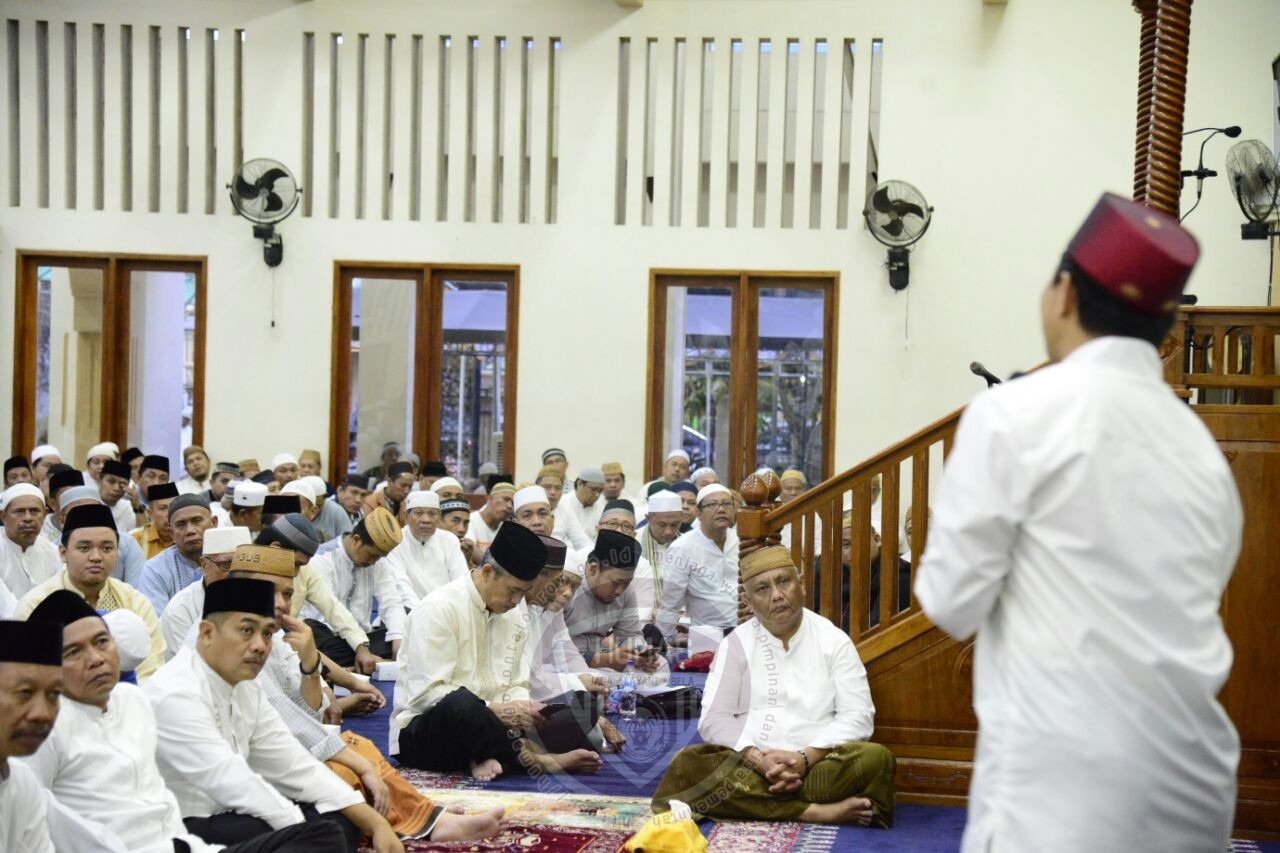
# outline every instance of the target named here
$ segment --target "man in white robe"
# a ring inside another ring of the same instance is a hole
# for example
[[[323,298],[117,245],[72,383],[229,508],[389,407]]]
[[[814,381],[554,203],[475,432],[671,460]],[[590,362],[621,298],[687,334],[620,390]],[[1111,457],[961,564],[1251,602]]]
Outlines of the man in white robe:
[[[511,518],[515,489],[512,483],[496,483],[490,488],[486,502],[482,507],[471,514],[466,537],[475,543],[475,550],[483,553],[494,539],[502,524]]]
[[[654,611],[647,621],[653,621],[661,607],[662,579],[670,546],[679,537],[682,520],[682,502],[680,496],[673,492],[662,490],[649,497],[648,513],[643,523],[637,527],[636,536],[641,546],[641,555],[649,565],[652,576],[652,601],[645,602]]]
[[[567,506],[567,512],[571,515],[588,538],[594,540],[593,534],[606,503],[602,496],[604,484],[604,474],[599,468],[589,466],[582,469],[574,480],[572,493],[564,495],[559,503]]]
[[[177,483],[180,494],[199,494],[208,490],[210,486],[211,472],[211,459],[201,446],[191,445],[184,449],[182,454],[185,476],[179,479]]]
[[[90,485],[97,486],[100,482],[104,465],[107,461],[118,460],[120,452],[118,445],[113,442],[102,442],[90,447],[86,455],[86,463],[84,485]]]
[[[184,648],[143,689],[155,712],[159,767],[167,784],[175,794],[189,830],[212,842],[233,843],[261,833],[263,826],[275,830],[308,821],[324,821],[341,828],[353,852],[363,832],[370,834],[377,853],[403,853],[403,846],[386,820],[293,738],[254,680],[265,662],[275,633],[275,587],[266,580],[233,578],[208,587],[196,649]]]
[[[57,546],[40,534],[47,510],[44,494],[34,484],[22,483],[10,487],[0,494],[0,516],[4,524],[4,531],[0,541],[0,579],[12,594],[20,598],[32,588],[54,576],[62,568]]]
[[[571,510],[569,504],[564,498],[564,474],[562,469],[555,465],[544,465],[535,478],[535,485],[543,488],[548,497],[550,507],[554,517],[550,535],[565,543],[572,549],[585,549],[591,547],[591,537],[582,529],[577,517]]]
[[[980,724],[963,850],[1222,850],[1228,847],[1235,805],[1240,739],[1216,697],[1228,676],[1233,654],[1219,615],[1221,599],[1241,546],[1242,510],[1231,468],[1202,420],[1166,386],[1156,346],[1164,340],[1199,250],[1194,239],[1170,216],[1113,195],[1104,195],[1069,246],[1041,301],[1041,321],[1051,365],[977,396],[961,420],[944,474],[914,592],[928,617],[957,639],[977,634],[974,662],[974,705]]]
[[[136,516],[132,503],[126,497],[129,487],[131,473],[128,464],[117,460],[107,460],[102,467],[97,483],[100,499],[111,509],[116,522],[117,530],[124,535],[137,527]]]
[[[669,547],[662,579],[662,601],[656,624],[664,637],[673,641],[677,621],[682,610],[686,611],[692,625],[728,630],[738,625],[738,536],[733,527],[736,520],[736,508],[731,493],[723,485],[711,484],[703,488],[697,495],[698,518],[693,529],[682,535]]]
[[[20,760],[33,771],[40,784],[51,791],[63,805],[108,828],[133,853],[171,853],[179,840],[195,853],[217,850],[185,828],[177,799],[165,785],[156,761],[156,719],[140,687],[120,681],[121,663],[113,635],[102,618],[78,596],[66,591],[55,591],[31,613],[31,621],[51,623],[62,627],[62,702],[52,732],[33,756]],[[232,853],[321,850],[339,853],[345,849],[343,836],[337,826],[315,823],[290,827],[249,839],[245,844],[224,848]]]
[[[470,568],[455,534],[440,528],[440,501],[436,493],[427,490],[410,493],[405,500],[406,520],[400,542],[383,560],[392,572],[405,606],[411,608],[425,596],[449,582],[467,574]]]
[[[226,578],[229,572],[235,549],[239,546],[250,544],[250,537],[247,528],[237,527],[214,528],[204,531],[202,543],[202,553],[199,562],[201,577],[199,582],[188,585],[171,598],[160,619],[160,628],[166,644],[166,659],[172,658],[184,644],[192,628],[199,623],[203,610],[205,588],[210,584]]]

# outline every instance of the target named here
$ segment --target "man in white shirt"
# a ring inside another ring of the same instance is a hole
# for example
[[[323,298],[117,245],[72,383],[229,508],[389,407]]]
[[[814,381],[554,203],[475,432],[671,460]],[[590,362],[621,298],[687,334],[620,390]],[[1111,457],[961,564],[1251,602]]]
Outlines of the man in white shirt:
[[[883,746],[866,742],[874,729],[874,710],[865,671],[849,636],[823,617],[803,607],[804,586],[786,548],[768,545],[742,559],[742,577],[746,598],[754,617],[736,628],[720,644],[705,687],[698,730],[705,743],[684,748],[673,759],[654,795],[654,811],[667,811],[671,799],[688,803],[696,814],[726,819],[791,821],[892,826],[895,760]]]
[[[543,488],[548,497],[549,505],[554,517],[551,535],[565,543],[572,549],[588,549],[591,545],[591,537],[582,529],[577,517],[571,510],[567,501],[563,500],[564,482],[564,474],[562,469],[555,465],[544,465],[535,478],[535,485]]]
[[[589,466],[582,469],[574,481],[572,494],[564,496],[561,500],[561,505],[567,505],[566,509],[589,539],[595,540],[593,534],[606,503],[602,496],[604,484],[604,474],[599,468]]]
[[[46,512],[46,500],[40,489],[29,483],[19,483],[0,493],[0,516],[3,520],[4,532],[0,544],[0,579],[13,595],[21,598],[32,588],[54,576],[62,568],[57,547],[41,534]]]
[[[1221,850],[1228,846],[1235,807],[1240,738],[1216,697],[1229,674],[1233,654],[1219,615],[1221,598],[1241,547],[1242,510],[1233,472],[1206,426],[1165,384],[1159,352],[1198,254],[1197,242],[1171,216],[1110,194],[1104,195],[1067,248],[1056,276],[1041,296],[1041,323],[1051,365],[976,397],[959,423],[914,589],[922,608],[937,625],[959,640],[976,634],[973,700],[980,725],[963,850]]]
[[[271,462],[271,468],[277,483],[282,487],[300,476],[300,471],[298,461],[292,454],[285,452],[276,455]]]
[[[719,483],[703,487],[697,496],[698,519],[693,529],[681,536],[669,547],[662,582],[662,602],[656,624],[664,637],[673,641],[677,619],[681,611],[686,611],[692,625],[729,630],[738,624],[738,536],[733,527],[736,520],[736,508],[730,491]]]
[[[367,832],[377,853],[403,853],[403,847],[387,821],[293,738],[254,680],[266,661],[275,631],[275,585],[265,580],[233,578],[208,587],[196,649],[183,648],[143,689],[155,712],[158,762],[163,777],[178,799],[188,830],[213,843],[235,843],[269,830],[296,825],[306,820],[331,822],[343,829],[349,851],[355,851],[362,834]]]
[[[48,469],[53,465],[62,463],[62,459],[60,451],[52,445],[39,445],[32,450],[28,457],[31,463],[33,482],[38,485],[44,482],[47,478]]]
[[[636,537],[640,543],[642,556],[650,565],[653,578],[653,600],[649,603],[654,613],[654,620],[661,606],[662,578],[670,545],[679,537],[682,520],[682,503],[679,495],[670,491],[662,490],[649,497],[648,513],[643,523],[637,528]]]
[[[78,596],[66,591],[55,591],[31,613],[30,621],[61,626],[63,699],[50,735],[33,756],[21,760],[63,805],[109,829],[133,853],[172,853],[180,843],[198,853],[216,850],[185,827],[176,798],[166,787],[156,761],[156,726],[153,712],[140,687],[120,681],[120,661],[114,638],[103,618]],[[281,829],[225,849],[234,853],[322,850],[337,853],[346,849],[341,830],[332,824],[312,823]]]
[[[404,631],[405,610],[392,570],[382,560],[401,542],[401,529],[392,514],[383,507],[377,507],[356,524],[352,532],[322,544],[308,566],[328,587],[337,601],[354,617],[365,637],[369,652],[377,659],[394,660],[398,655]],[[324,654],[344,668],[356,665],[356,653],[349,643],[313,604],[300,611],[315,633],[317,645]],[[378,617],[382,627],[373,629],[373,600],[378,599]]]
[[[203,610],[205,588],[210,584],[226,578],[237,546],[250,544],[250,537],[247,528],[237,527],[214,528],[204,531],[200,561],[201,578],[199,582],[188,585],[171,598],[160,619],[160,628],[166,644],[166,659],[172,658],[184,644],[191,629],[200,621]]]
[[[595,772],[601,765],[599,755],[587,748],[572,748],[560,753],[548,752],[510,731],[544,731],[551,719],[542,717],[543,705],[530,700],[528,662],[525,655],[528,621],[522,599],[544,571],[559,575],[559,569],[547,569],[547,550],[537,534],[518,524],[504,524],[485,556],[479,569],[448,584],[423,599],[408,618],[407,653],[399,666],[388,750],[404,766],[443,771],[470,771],[477,780],[488,781],[505,772]],[[586,744],[585,734],[578,729],[579,742]]]
[[[464,498],[441,498],[439,529],[453,533],[458,538],[460,549],[466,561],[469,569],[474,566],[480,555],[476,553],[475,543],[467,537],[467,532],[470,522],[471,511],[469,503]]]
[[[439,527],[440,517],[440,503],[438,495],[427,490],[410,493],[405,500],[406,524],[402,530],[401,542],[386,556],[384,561],[395,577],[404,605],[410,609],[425,596],[449,582],[467,574],[470,568],[460,546],[458,538],[452,533]]]
[[[690,473],[690,458],[688,453],[682,449],[677,448],[670,451],[664,459],[662,476],[645,484],[643,490],[647,495],[658,484],[662,484],[662,488],[670,488],[677,483],[687,481]]]
[[[98,485],[101,480],[101,476],[104,464],[110,460],[119,460],[119,446],[113,442],[102,442],[90,447],[86,454],[85,485]]]
[[[51,469],[47,482],[45,492],[49,509],[41,528],[41,535],[49,541],[56,544],[60,541],[61,529],[57,520],[61,494],[71,489],[81,489],[85,487],[85,475],[77,469],[61,465]],[[96,488],[90,489],[96,493]]]
[[[195,445],[191,445],[183,450],[182,457],[186,476],[176,481],[180,494],[199,494],[209,490],[211,461],[202,447]]]
[[[128,464],[117,460],[105,460],[97,482],[100,499],[111,509],[119,532],[125,534],[137,527],[136,516],[132,503],[125,497],[129,487],[130,471]]]
[[[249,480],[241,480],[236,484],[233,494],[232,505],[228,512],[231,526],[242,526],[248,528],[252,536],[256,537],[263,527],[263,509],[268,492],[266,486]]]
[[[466,537],[475,543],[475,549],[481,553],[488,548],[503,523],[511,518],[515,489],[512,484],[503,482],[492,485],[484,506],[472,513]]]

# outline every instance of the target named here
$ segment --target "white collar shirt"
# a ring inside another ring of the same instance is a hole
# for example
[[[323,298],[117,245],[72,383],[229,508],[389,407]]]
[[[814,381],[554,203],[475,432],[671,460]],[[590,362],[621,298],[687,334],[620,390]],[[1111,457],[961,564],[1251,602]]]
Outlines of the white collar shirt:
[[[404,605],[393,571],[384,558],[367,567],[356,567],[347,552],[342,537],[335,540],[338,545],[315,555],[308,564],[319,577],[328,585],[337,601],[347,609],[364,632],[371,631],[373,619],[373,600],[377,598],[379,620],[387,628],[386,637],[388,641],[403,639],[405,617]],[[303,612],[306,618],[324,620],[322,613],[313,605],[308,605]],[[338,626],[329,625],[336,630]]]
[[[430,536],[423,540],[415,538],[407,526],[402,529],[401,541],[385,558],[386,563],[393,573],[403,602],[411,607],[427,595],[445,584],[470,573],[457,536],[443,529],[438,529]]]
[[[1084,344],[1060,362],[979,395],[963,414],[945,470],[914,590],[927,616],[957,639],[976,633],[973,697],[980,728],[964,848],[1117,850],[1223,849],[1230,833],[1241,744],[1217,697],[1231,668],[1232,650],[1220,619],[1220,601],[1241,546],[1242,510],[1232,471],[1203,421],[1168,389],[1155,348],[1135,338],[1103,337]],[[1123,767],[1123,773],[1101,773],[1099,767]]]
[[[763,749],[798,750],[807,747],[830,749],[843,743],[867,740],[874,729],[874,711],[866,671],[849,636],[820,615],[805,608],[798,632],[788,640],[787,648],[754,617],[721,640],[705,688],[698,731],[705,742],[740,750],[750,745]]]
[[[186,817],[203,817],[230,811],[262,818],[273,830],[300,823],[304,819],[296,802],[314,803],[319,813],[334,811],[363,802],[363,798],[302,747],[282,721],[254,679],[231,686],[212,670],[194,649],[184,648],[143,687],[156,715],[159,767]]]
[[[562,496],[553,511],[554,522],[551,536],[568,544],[571,549],[589,549],[593,543],[593,537],[584,531],[578,518],[570,509],[569,501],[573,496]]]
[[[190,630],[202,620],[206,586],[202,581],[185,586],[169,602],[160,618],[160,630],[166,645],[166,660],[171,659],[186,642]]]
[[[58,547],[39,534],[29,548],[23,550],[0,530],[0,579],[13,595],[20,598],[32,589],[57,574],[63,567]]]
[[[572,488],[568,487],[557,506],[567,506],[568,510],[573,516],[584,534],[594,543],[598,523],[603,513],[606,502],[602,495],[590,505],[584,506]]]
[[[739,554],[739,538],[733,527],[727,530],[723,549],[704,534],[700,524],[696,523],[693,528],[676,539],[668,549],[662,575],[661,606],[656,624],[665,637],[672,637],[681,609],[686,611],[692,625],[719,628],[729,628],[737,625]]]
[[[567,632],[563,612],[528,604],[529,634],[525,646],[526,663],[530,674],[530,695],[535,701],[544,702],[570,692],[584,690],[584,684],[578,675],[588,671],[588,666]]]

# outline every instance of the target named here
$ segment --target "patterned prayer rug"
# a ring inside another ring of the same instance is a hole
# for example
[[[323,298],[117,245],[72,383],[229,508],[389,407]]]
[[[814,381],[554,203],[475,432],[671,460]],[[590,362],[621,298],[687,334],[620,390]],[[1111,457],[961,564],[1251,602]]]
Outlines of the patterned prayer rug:
[[[507,820],[519,825],[550,825],[567,829],[591,829],[634,833],[651,814],[650,801],[646,798],[552,792],[481,789],[471,778],[449,774],[434,774],[406,769],[402,771],[408,781],[436,802],[450,806],[460,806],[468,813],[487,811],[501,805],[505,810]]]
[[[425,853],[429,851],[465,851],[469,853],[549,853],[616,853],[632,833],[625,831],[612,831],[596,829],[568,829],[543,825],[511,826],[494,838],[480,841],[441,843],[425,841],[410,841],[405,843],[406,853]]]

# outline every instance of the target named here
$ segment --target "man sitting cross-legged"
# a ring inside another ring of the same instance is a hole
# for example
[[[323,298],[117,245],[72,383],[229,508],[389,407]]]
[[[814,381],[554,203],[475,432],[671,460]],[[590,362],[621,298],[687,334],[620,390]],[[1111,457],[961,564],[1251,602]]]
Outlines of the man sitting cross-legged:
[[[140,687],[120,682],[120,662],[114,639],[103,618],[75,593],[61,590],[52,593],[32,611],[30,621],[62,626],[63,699],[52,732],[34,755],[22,760],[65,807],[108,828],[133,853],[169,853],[176,850],[207,851],[214,849],[185,828],[175,795],[166,788],[156,761],[156,730],[154,714]],[[314,822],[266,833],[227,849],[234,853],[266,853],[270,851],[344,851],[345,844],[341,831],[334,825]]]
[[[530,743],[524,736],[536,732],[544,744],[569,741],[572,731],[554,731],[557,721],[541,716],[542,706],[529,699],[529,672],[524,650],[529,624],[522,598],[544,571],[559,574],[560,568],[547,568],[547,550],[537,534],[517,523],[503,524],[475,572],[447,584],[423,599],[409,616],[404,657],[399,662],[388,750],[404,765],[438,771],[470,770],[476,778],[485,782],[504,772],[593,772],[600,767],[600,756],[587,747],[586,734],[578,728],[577,743],[552,752]]]
[[[695,813],[718,818],[868,824],[887,828],[893,823],[895,758],[882,746],[866,742],[873,729],[874,712],[864,668],[849,637],[826,619],[802,606],[805,589],[787,548],[770,545],[740,559],[742,583],[754,616],[721,641],[706,685],[698,731],[706,743],[684,748],[676,755],[658,787],[653,800],[655,811],[667,811],[671,799],[689,803]]]
[[[254,680],[266,662],[275,632],[275,586],[264,580],[234,578],[208,586],[196,649],[184,648],[158,671],[143,689],[155,712],[159,765],[165,781],[178,799],[188,830],[213,843],[237,843],[270,830],[308,821],[331,821],[342,829],[352,852],[364,834],[369,834],[376,853],[403,853],[403,847],[390,825],[352,789],[309,753],[291,735]]]

